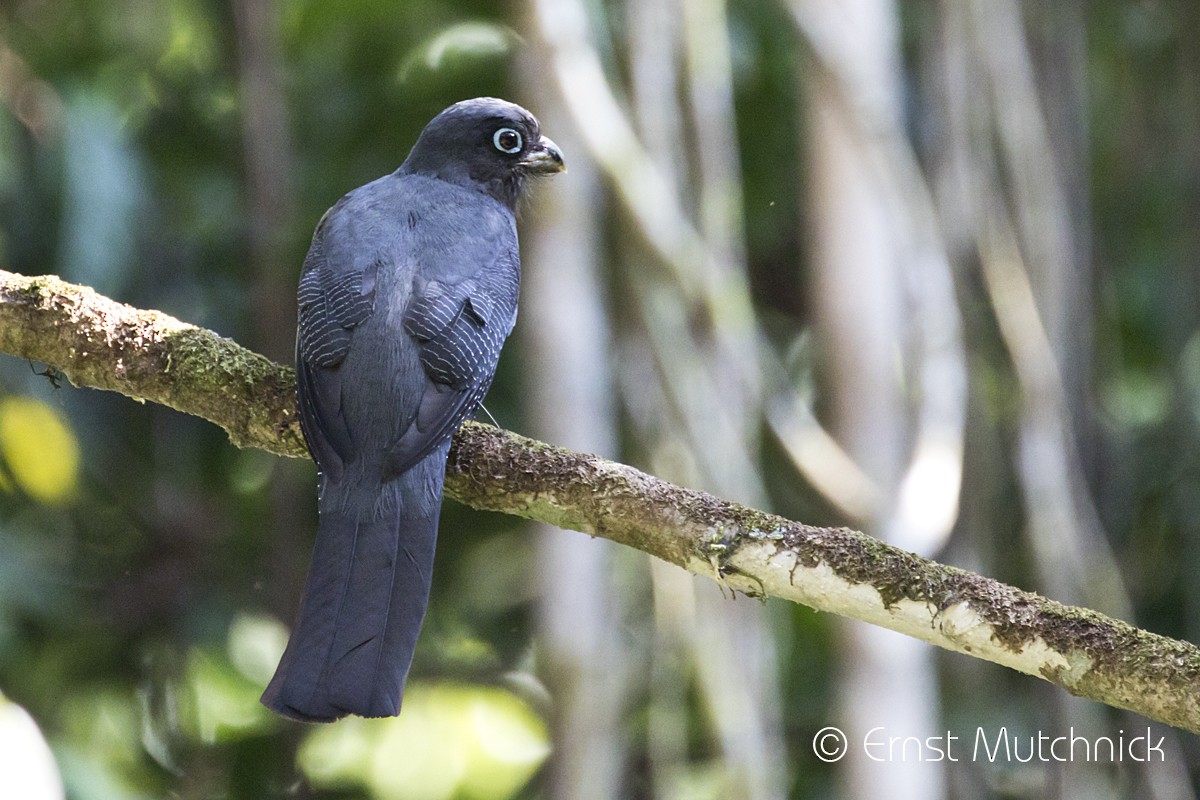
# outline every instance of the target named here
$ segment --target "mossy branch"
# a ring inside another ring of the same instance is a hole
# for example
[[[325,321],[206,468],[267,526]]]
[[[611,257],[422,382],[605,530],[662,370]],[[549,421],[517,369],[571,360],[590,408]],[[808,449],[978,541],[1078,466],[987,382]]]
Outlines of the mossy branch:
[[[448,466],[446,493],[467,505],[543,521],[628,545],[752,596],[774,596],[886,627],[947,649],[972,655],[1042,678],[1076,694],[1200,733],[1200,648],[1151,633],[1086,609],[1067,606],[978,575],[929,561],[852,530],[811,527],[676,486],[622,464],[552,446],[491,427],[469,422],[457,433]],[[64,373],[75,385],[117,391],[139,400],[151,400],[220,424],[234,443],[296,458],[306,455],[294,412],[294,372],[213,333],[154,311],[137,310],[53,277],[26,277],[0,271],[0,351],[48,364]]]
[[[108,299],[87,287],[71,284],[53,276],[27,277],[0,270],[0,351],[41,362],[60,370],[77,386],[115,391],[139,401],[149,400],[210,421],[224,428],[238,447],[256,447],[284,456],[307,457],[295,408],[295,372],[206,329],[183,322],[161,312],[142,310]]]

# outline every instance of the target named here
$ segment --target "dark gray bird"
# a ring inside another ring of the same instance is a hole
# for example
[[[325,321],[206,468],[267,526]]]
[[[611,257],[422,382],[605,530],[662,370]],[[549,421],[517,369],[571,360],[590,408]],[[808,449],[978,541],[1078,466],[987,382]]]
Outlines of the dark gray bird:
[[[501,347],[516,321],[520,266],[514,214],[528,177],[563,171],[562,154],[527,110],[500,99],[480,98],[454,104],[428,123],[399,170],[347,194],[319,222],[301,273],[297,346],[298,403],[304,436],[319,470],[319,523],[316,543],[298,618],[282,660],[261,701],[281,715],[305,721],[329,721],[351,714],[372,717],[398,715],[404,686],[428,600],[447,454],[453,432],[477,407],[492,381]]]

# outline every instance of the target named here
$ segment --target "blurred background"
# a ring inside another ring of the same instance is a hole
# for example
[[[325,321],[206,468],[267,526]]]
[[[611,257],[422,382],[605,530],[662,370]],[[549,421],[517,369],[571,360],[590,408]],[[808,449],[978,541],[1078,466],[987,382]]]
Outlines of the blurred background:
[[[525,272],[520,321],[486,405],[501,425],[810,523],[856,526],[913,551],[1190,641],[1200,638],[1200,4],[1190,0],[728,0],[342,0],[5,0],[0,5],[0,268],[81,282],[117,299],[204,325],[285,363],[292,358],[296,278],[316,220],[345,192],[396,168],[426,121],[456,99],[495,94],[526,104],[565,151],[570,173],[539,186],[521,221]],[[899,737],[1107,735],[1144,730],[1147,720],[1074,698],[1034,678],[781,602],[728,598],[715,584],[612,544],[446,503],[432,601],[400,719],[304,727],[273,718],[256,701],[287,638],[316,522],[313,465],[233,448],[218,428],[163,408],[58,384],[38,365],[7,358],[0,366],[0,790],[2,798],[353,798],[426,800],[532,798],[1194,798],[1200,774],[1197,738],[1159,725],[1164,763],[923,762],[915,748],[884,764],[854,752],[837,765],[814,757],[813,733],[835,724],[857,742],[873,727]]]

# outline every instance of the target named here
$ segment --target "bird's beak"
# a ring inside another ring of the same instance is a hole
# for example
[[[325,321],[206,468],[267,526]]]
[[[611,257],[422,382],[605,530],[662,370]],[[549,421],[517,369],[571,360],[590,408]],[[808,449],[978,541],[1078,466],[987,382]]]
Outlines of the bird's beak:
[[[549,175],[567,171],[561,151],[555,143],[546,136],[541,136],[536,146],[530,148],[527,155],[522,159],[522,164],[531,172],[536,174]]]

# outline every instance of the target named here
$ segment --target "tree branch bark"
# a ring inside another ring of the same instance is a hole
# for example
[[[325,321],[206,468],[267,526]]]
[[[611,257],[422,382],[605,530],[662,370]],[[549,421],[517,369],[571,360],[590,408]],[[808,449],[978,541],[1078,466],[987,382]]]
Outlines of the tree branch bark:
[[[538,520],[626,544],[751,596],[781,598],[895,630],[949,650],[968,654],[1041,678],[1077,694],[1200,734],[1200,647],[1145,631],[1085,608],[1071,607],[969,572],[929,561],[853,530],[812,527],[671,484],[622,464],[538,442],[488,425],[467,422],[456,435],[447,470],[446,494],[470,506]],[[137,310],[51,276],[27,277],[0,271],[0,351],[49,364],[77,385],[116,391],[141,401],[151,400],[220,424],[236,445],[293,457],[305,456],[294,408],[294,372],[213,333],[155,311]]]

